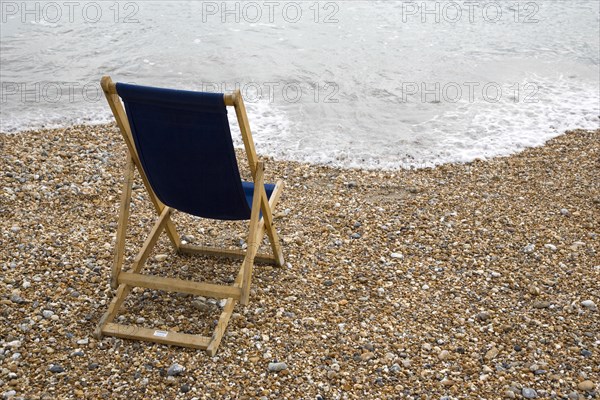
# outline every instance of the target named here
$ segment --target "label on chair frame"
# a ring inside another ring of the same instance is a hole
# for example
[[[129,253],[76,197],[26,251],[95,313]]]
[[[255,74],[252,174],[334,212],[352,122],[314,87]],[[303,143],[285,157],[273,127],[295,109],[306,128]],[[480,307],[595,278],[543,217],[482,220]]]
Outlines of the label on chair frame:
[[[168,333],[168,331],[155,330],[153,335],[159,337],[167,337]]]

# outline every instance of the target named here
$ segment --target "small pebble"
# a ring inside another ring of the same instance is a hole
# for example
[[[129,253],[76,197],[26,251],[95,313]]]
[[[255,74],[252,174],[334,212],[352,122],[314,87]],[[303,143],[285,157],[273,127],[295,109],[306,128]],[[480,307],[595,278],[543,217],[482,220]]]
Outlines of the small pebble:
[[[522,250],[522,252],[528,254],[528,253],[532,253],[535,249],[535,245],[530,243],[531,244],[527,244]]]
[[[10,399],[15,396],[16,396],[16,391],[14,390],[10,390],[3,393],[3,398],[6,399]]]
[[[581,355],[585,357],[590,357],[592,356],[592,352],[586,349],[582,349],[584,350],[581,350]]]
[[[287,369],[288,367],[286,363],[284,362],[272,362],[268,364],[268,371],[273,372],[279,372]]]
[[[182,374],[185,370],[185,369],[182,365],[175,363],[168,368],[167,373],[168,376],[178,376]]]
[[[484,357],[487,360],[492,360],[499,354],[499,350],[495,347],[493,347],[487,351]]]
[[[581,305],[586,308],[592,310],[596,310],[597,308],[596,304],[591,300],[585,300],[581,302]]]
[[[534,389],[528,388],[523,388],[522,391],[522,396],[525,398],[530,399],[537,398],[537,393]]]
[[[50,371],[54,373],[60,373],[64,372],[64,370],[60,365],[54,364],[49,368],[49,372]]]
[[[578,389],[585,391],[593,391],[595,388],[595,383],[590,380],[584,380],[577,385]]]
[[[185,384],[181,386],[180,391],[182,393],[186,393],[190,391],[191,389],[191,387],[189,385]]]

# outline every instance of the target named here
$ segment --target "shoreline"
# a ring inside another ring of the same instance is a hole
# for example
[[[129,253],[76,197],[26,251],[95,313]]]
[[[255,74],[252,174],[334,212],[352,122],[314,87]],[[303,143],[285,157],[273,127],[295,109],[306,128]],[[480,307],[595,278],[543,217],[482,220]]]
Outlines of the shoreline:
[[[346,169],[266,158],[266,180],[283,179],[287,185],[275,214],[288,266],[281,268],[256,266],[249,307],[237,305],[216,357],[210,358],[204,352],[106,337],[97,342],[91,334],[113,295],[108,285],[121,187],[125,145],[113,125],[94,125],[0,135],[0,190],[2,290],[0,294],[0,350],[2,391],[30,398],[281,398],[460,398],[521,398],[535,389],[537,398],[589,398],[600,391],[600,131],[571,131],[514,155],[421,169],[379,170]],[[220,309],[210,301],[138,289],[126,301],[121,317],[124,323],[206,334]],[[163,234],[153,255],[165,254],[168,258],[151,258],[145,268],[171,276],[227,282],[238,264],[176,255]],[[239,247],[244,226],[234,223],[213,224],[175,214],[175,224],[195,243]],[[126,260],[132,260],[155,218],[136,177]],[[286,362],[287,370],[272,374],[266,366],[273,361]],[[179,376],[168,376],[167,369],[176,362],[186,369]]]
[[[446,161],[442,162],[436,161],[405,161],[414,158],[407,154],[398,157],[406,160],[402,163],[393,167],[386,167],[386,161],[379,165],[380,161],[376,158],[370,158],[371,165],[364,165],[365,159],[362,160],[363,165],[356,166],[354,161],[351,165],[340,165],[335,161],[331,160],[327,161],[310,161],[286,157],[279,158],[263,152],[257,148],[257,153],[260,157],[278,162],[291,163],[336,169],[343,171],[371,171],[396,172],[436,168],[447,165],[463,165],[481,161],[489,161],[497,158],[510,157],[518,154],[526,150],[545,146],[547,142],[564,135],[569,132],[578,131],[594,131],[594,129],[576,128],[565,130],[561,133],[555,132],[555,136],[550,136],[540,143],[532,145],[522,145],[507,152],[501,152],[490,156],[482,155],[466,161]],[[72,130],[99,129],[110,129],[115,127],[115,122],[97,122],[90,123],[84,122],[80,122],[72,124],[37,128],[27,128],[16,131],[4,131],[0,130],[0,138],[23,134],[34,134],[37,132],[46,132]],[[236,145],[236,151],[243,149],[241,142]]]

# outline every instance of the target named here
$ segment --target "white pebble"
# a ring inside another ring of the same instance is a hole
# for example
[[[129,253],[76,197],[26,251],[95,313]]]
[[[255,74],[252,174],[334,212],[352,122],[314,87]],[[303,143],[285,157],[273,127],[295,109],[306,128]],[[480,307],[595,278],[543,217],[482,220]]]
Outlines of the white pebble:
[[[167,259],[168,257],[168,255],[164,254],[159,254],[154,257],[156,261],[161,262]]]
[[[585,300],[581,302],[581,305],[586,308],[594,310],[597,308],[595,304],[592,300]]]
[[[548,243],[544,245],[544,247],[553,251],[556,251],[557,249],[557,247],[555,245]]]

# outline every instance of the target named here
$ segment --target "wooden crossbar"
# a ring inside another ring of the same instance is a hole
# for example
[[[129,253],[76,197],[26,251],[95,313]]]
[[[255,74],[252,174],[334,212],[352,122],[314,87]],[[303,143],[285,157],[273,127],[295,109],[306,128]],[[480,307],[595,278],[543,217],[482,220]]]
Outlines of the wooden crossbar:
[[[193,254],[204,255],[223,258],[236,259],[244,259],[247,253],[246,251],[204,246],[197,246],[186,244],[182,244],[179,248],[179,252],[187,254]],[[255,262],[265,264],[277,264],[276,259],[271,255],[262,253],[258,253],[255,257]]]
[[[204,296],[221,299],[226,298],[230,298],[239,299],[241,291],[239,287],[228,286],[199,282],[188,281],[177,279],[148,275],[123,272],[119,275],[118,281],[125,284],[136,287],[140,287],[159,290],[172,291],[200,296]]]
[[[146,341],[170,345],[180,346],[206,350],[211,342],[211,337],[181,333],[172,331],[166,331],[151,329],[137,326],[109,323],[101,330],[104,335],[113,336],[122,338]]]

